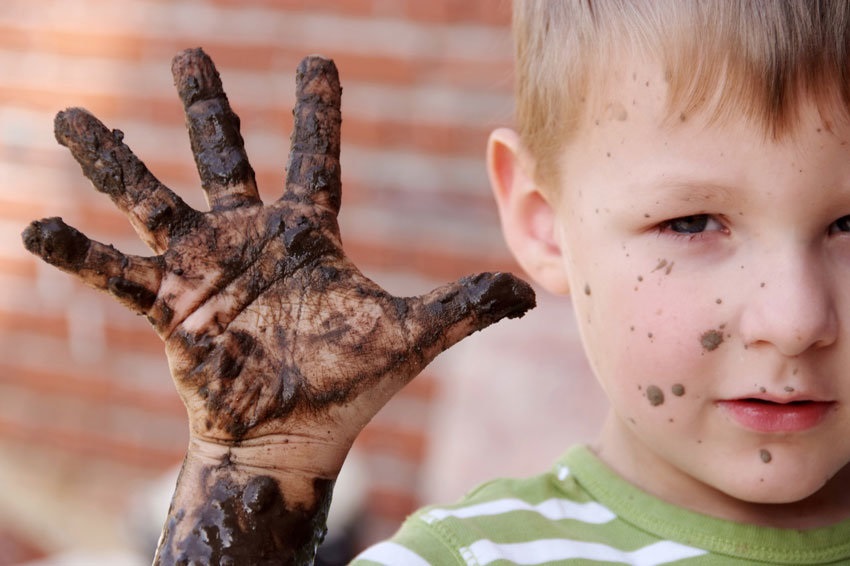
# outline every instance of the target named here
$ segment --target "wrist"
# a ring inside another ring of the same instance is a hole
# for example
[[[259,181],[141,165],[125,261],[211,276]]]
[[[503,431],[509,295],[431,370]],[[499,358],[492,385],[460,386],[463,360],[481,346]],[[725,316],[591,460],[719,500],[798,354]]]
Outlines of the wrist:
[[[264,563],[297,564],[311,563],[318,545],[322,540],[333,487],[333,478],[317,476],[306,470],[278,466],[280,458],[263,455],[278,452],[277,444],[265,442],[245,446],[192,438],[182,469],[154,564],[205,563],[259,564]]]
[[[294,503],[308,505],[312,503],[313,484],[317,481],[334,481],[338,475],[348,451],[348,446],[340,447],[314,435],[286,434],[271,434],[237,441],[216,439],[192,434],[190,438],[186,459],[208,466],[230,470],[233,474],[246,476],[267,475],[285,484],[287,499]]]

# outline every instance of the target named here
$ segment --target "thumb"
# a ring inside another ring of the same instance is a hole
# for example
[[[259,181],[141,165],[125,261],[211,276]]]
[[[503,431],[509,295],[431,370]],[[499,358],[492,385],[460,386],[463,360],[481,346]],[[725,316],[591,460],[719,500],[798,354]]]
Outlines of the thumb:
[[[420,353],[424,366],[442,352],[469,335],[505,318],[519,318],[536,305],[534,292],[529,284],[509,273],[478,273],[440,287],[424,295],[409,299],[408,309],[412,315],[408,319],[411,346]]]

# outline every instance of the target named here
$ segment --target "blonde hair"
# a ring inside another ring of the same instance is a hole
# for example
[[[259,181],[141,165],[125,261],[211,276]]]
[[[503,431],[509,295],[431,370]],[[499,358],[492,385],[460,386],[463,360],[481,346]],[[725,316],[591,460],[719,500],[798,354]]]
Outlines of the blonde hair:
[[[613,62],[633,54],[650,55],[663,65],[668,83],[669,114],[683,117],[707,111],[711,120],[742,118],[761,124],[766,135],[779,138],[794,130],[802,102],[812,100],[821,113],[846,120],[850,101],[850,1],[835,0],[514,0],[514,31],[516,66],[517,123],[522,142],[536,163],[535,178],[542,186],[553,187],[558,181],[557,155],[574,138],[595,88],[605,79],[605,70]]]

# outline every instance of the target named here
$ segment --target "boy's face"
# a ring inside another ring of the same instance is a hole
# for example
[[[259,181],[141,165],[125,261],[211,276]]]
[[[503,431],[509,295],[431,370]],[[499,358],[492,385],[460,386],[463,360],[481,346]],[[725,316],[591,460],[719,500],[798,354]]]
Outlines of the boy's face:
[[[711,125],[702,115],[669,118],[663,76],[655,67],[637,65],[624,72],[563,156],[561,199],[553,208],[553,232],[565,282],[569,283],[587,354],[613,408],[597,447],[602,458],[633,483],[672,502],[710,514],[745,521],[806,527],[850,514],[847,492],[836,477],[850,461],[850,147],[850,130],[845,124],[824,122],[812,107],[802,106],[800,127],[778,143],[765,138],[761,126],[733,120]],[[788,524],[780,509],[796,506]],[[789,506],[763,506],[759,503],[785,503]],[[813,517],[799,514],[804,507]]]

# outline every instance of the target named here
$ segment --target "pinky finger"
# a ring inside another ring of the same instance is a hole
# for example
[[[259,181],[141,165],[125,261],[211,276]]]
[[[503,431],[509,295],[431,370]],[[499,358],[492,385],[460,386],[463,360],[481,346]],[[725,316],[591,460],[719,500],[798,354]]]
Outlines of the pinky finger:
[[[156,299],[163,273],[162,261],[157,257],[149,258],[123,254],[112,246],[91,240],[81,232],[63,222],[61,218],[54,217],[32,222],[22,233],[23,243],[27,250],[60,269],[76,276],[85,283],[95,288],[109,292],[120,302],[138,314],[148,314]]]

